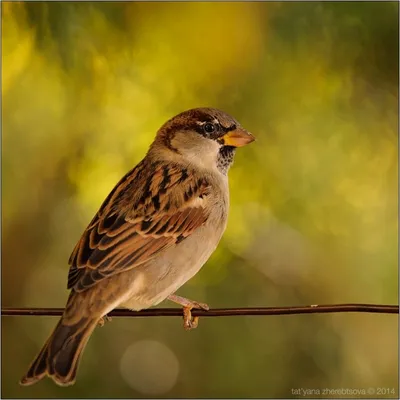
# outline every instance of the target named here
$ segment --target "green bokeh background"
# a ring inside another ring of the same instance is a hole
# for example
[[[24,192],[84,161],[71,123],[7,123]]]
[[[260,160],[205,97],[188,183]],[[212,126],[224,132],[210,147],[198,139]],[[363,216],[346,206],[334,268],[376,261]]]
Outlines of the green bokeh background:
[[[220,246],[201,272],[180,290],[179,294],[220,307],[277,306],[352,302],[397,304],[398,300],[397,206],[398,202],[398,3],[317,3],[3,3],[2,135],[2,305],[20,307],[62,307],[67,297],[67,259],[84,228],[118,179],[142,158],[160,125],[176,113],[196,106],[214,106],[229,112],[258,138],[255,143],[239,151],[230,173],[231,207],[228,228]],[[32,387],[19,387],[18,381],[57,321],[52,317],[2,317],[2,397],[98,398],[103,397],[297,397],[291,389],[346,389],[389,388],[386,397],[398,397],[398,319],[397,315],[360,314],[203,318],[197,330],[185,333],[178,318],[115,319],[94,333],[85,352],[75,387],[59,388],[48,379]]]

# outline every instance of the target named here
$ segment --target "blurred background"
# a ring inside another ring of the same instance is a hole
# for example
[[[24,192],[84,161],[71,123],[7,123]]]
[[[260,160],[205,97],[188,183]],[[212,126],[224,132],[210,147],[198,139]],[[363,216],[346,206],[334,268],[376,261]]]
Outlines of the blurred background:
[[[199,274],[177,293],[219,307],[281,306],[352,302],[398,304],[397,206],[398,202],[398,2],[317,3],[3,3],[2,134],[2,306],[9,307],[63,307],[67,297],[68,257],[82,232],[114,184],[143,157],[159,126],[178,112],[194,107],[213,105],[233,115],[258,138],[256,143],[239,151],[230,173],[231,207],[228,228],[219,248]],[[17,383],[57,322],[55,317],[2,317],[2,397],[101,398],[298,397],[293,389],[347,389],[387,388],[382,397],[398,397],[398,317],[394,315],[362,314],[211,318],[201,318],[198,330],[184,332],[181,318],[117,318],[95,331],[86,349],[75,386],[61,389],[48,380],[23,388]]]

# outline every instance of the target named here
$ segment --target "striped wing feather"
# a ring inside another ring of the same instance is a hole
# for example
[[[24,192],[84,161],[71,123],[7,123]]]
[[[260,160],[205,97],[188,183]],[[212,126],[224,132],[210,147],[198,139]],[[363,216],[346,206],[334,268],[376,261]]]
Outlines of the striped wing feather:
[[[160,163],[146,166],[143,161],[120,181],[109,195],[81,237],[70,257],[70,267],[67,286],[79,292],[87,289],[103,279],[138,266],[150,260],[163,250],[177,244],[206,222],[208,216],[198,199],[206,197],[209,187],[205,179],[197,179],[185,169]]]

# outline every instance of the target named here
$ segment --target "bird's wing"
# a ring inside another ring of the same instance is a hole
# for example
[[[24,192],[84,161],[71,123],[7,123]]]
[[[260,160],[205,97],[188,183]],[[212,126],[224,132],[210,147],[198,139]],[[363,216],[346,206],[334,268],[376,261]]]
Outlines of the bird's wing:
[[[69,259],[70,267],[68,278],[68,288],[72,288],[76,291],[82,291],[92,286],[101,280],[110,276],[136,267],[150,260],[163,250],[177,244],[189,236],[199,227],[205,223],[208,217],[208,211],[203,207],[204,200],[209,192],[209,186],[205,179],[197,179],[186,170],[177,166],[158,163],[147,167],[141,163],[131,171],[120,181],[109,195],[75,247]]]

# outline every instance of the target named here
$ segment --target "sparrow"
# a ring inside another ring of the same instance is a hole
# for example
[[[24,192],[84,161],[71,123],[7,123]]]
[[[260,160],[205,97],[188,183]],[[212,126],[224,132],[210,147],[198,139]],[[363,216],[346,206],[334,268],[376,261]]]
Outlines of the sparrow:
[[[174,294],[178,289],[198,272],[216,248],[226,227],[229,205],[228,171],[233,162],[235,150],[254,141],[254,137],[231,116],[215,108],[197,108],[183,112],[166,122],[159,130],[144,159],[121,179],[107,197],[77,243],[69,259],[68,288],[70,292],[63,315],[26,374],[19,383],[23,385],[30,385],[47,376],[60,386],[68,386],[75,382],[79,361],[90,336],[98,324],[102,324],[110,311],[119,306],[133,310],[142,310],[158,304],[167,298],[183,306],[184,326],[188,330],[197,326],[197,319],[193,318],[190,311],[194,308],[208,309],[208,305],[187,299]]]

